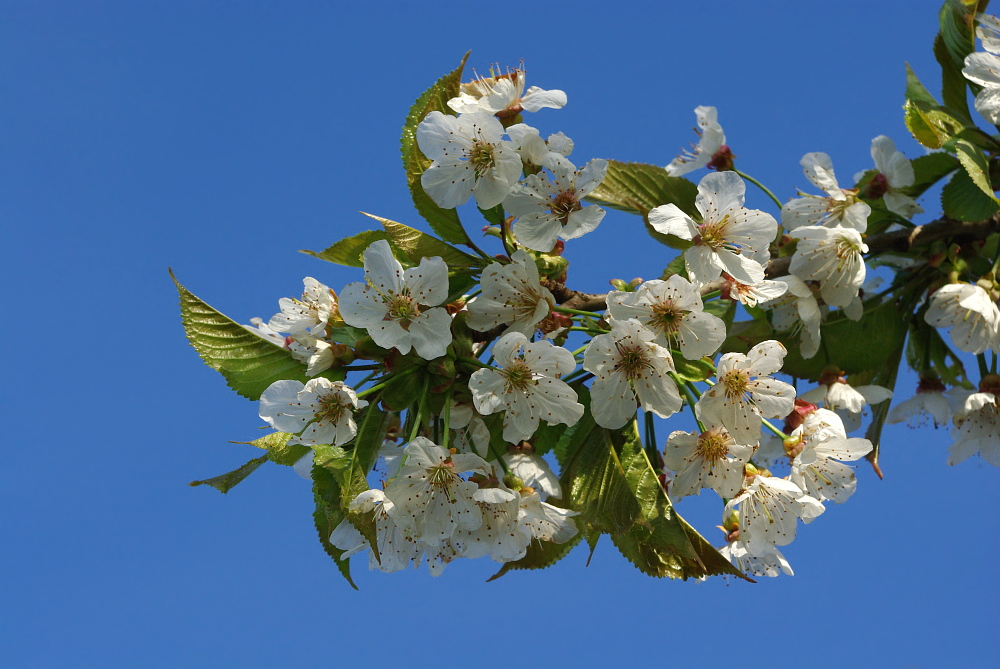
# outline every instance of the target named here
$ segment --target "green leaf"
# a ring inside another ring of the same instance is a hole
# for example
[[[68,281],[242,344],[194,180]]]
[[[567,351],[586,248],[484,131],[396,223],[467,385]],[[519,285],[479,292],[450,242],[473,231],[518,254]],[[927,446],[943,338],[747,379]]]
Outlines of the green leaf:
[[[952,219],[966,221],[978,221],[987,219],[1000,209],[996,201],[985,194],[973,181],[966,171],[962,170],[955,173],[949,182],[943,188],[941,194],[941,202],[944,214]]]
[[[450,268],[484,267],[487,263],[482,259],[466,253],[443,241],[420,231],[400,223],[374,215],[365,213],[365,215],[380,222],[385,230],[386,235],[392,244],[404,253],[413,265],[419,264],[420,260],[425,257],[441,257]]]
[[[570,427],[562,423],[552,425],[542,422],[539,426],[535,433],[532,444],[534,451],[534,455],[540,456],[552,450]]]
[[[330,536],[333,531],[346,516],[339,503],[341,495],[340,485],[333,473],[321,467],[314,466],[312,472],[315,507],[314,515],[314,521],[320,542],[327,554],[335,561],[340,572],[355,590],[358,589],[350,574],[349,559],[342,559],[343,551],[330,543]]]
[[[921,145],[933,149],[939,149],[948,138],[947,136],[942,137],[935,128],[923,109],[911,100],[907,100],[904,106],[904,120],[907,127],[913,136]]]
[[[299,444],[289,445],[288,442],[293,435],[285,432],[273,432],[249,442],[234,441],[230,443],[251,445],[267,451],[267,458],[279,465],[292,466],[309,451],[309,447]]]
[[[563,473],[563,489],[568,490],[572,508],[582,513],[575,520],[582,531],[597,531],[610,533],[626,531],[631,525],[639,511],[639,506],[629,486],[608,430],[595,426],[585,432],[585,438],[577,439],[581,431],[577,430],[573,440],[578,444],[568,466]]]
[[[305,366],[292,357],[291,352],[255,334],[222,314],[198,298],[181,285],[171,271],[170,275],[178,290],[183,324],[187,338],[205,363],[222,374],[231,388],[248,399],[257,400],[265,389],[277,380],[298,380],[304,383],[309,380],[305,375]]]
[[[573,538],[566,542],[560,544],[548,541],[532,540],[527,548],[526,556],[519,560],[505,563],[498,572],[489,578],[487,582],[495,580],[512,570],[526,570],[543,569],[553,565],[571,552],[573,548],[579,544],[584,537],[584,532],[578,532]],[[550,498],[547,503],[556,506],[561,506],[560,500]]]
[[[240,483],[269,459],[266,455],[251,460],[235,470],[209,479],[204,480],[192,481],[189,485],[193,487],[204,485],[208,485],[218,490],[224,494]]]
[[[318,252],[307,250],[299,251],[308,255],[337,264],[352,267],[363,267],[363,252],[374,242],[381,239],[387,239],[386,233],[381,231],[369,230],[341,240],[337,242],[323,251]]]
[[[664,204],[674,204],[689,216],[701,218],[695,204],[698,186],[685,178],[668,176],[664,168],[653,165],[609,160],[608,170],[603,182],[586,198],[592,202],[646,217],[651,209]],[[665,235],[655,231],[646,221],[645,225],[648,233],[662,243],[675,248],[688,248],[691,243],[671,235]]]
[[[915,178],[914,184],[906,189],[902,189],[905,194],[915,198],[919,196],[949,174],[955,171],[960,165],[956,157],[946,152],[934,152],[911,160],[911,164],[914,170]]]
[[[442,77],[418,98],[412,106],[404,124],[401,139],[401,153],[413,202],[417,210],[443,240],[454,243],[464,244],[469,240],[455,209],[443,209],[435,204],[422,188],[420,178],[423,173],[432,162],[421,153],[416,141],[416,129],[420,122],[432,111],[454,114],[447,106],[447,101],[459,94],[462,70],[470,52],[466,52],[458,68]]]
[[[352,348],[356,347],[359,341],[369,336],[366,330],[347,325],[335,326],[330,325],[327,329],[328,336],[332,341],[346,345]]]
[[[625,532],[612,535],[612,540],[625,557],[644,573],[652,576],[687,579],[716,574],[729,574],[745,578],[743,574],[709,546],[706,551],[707,542],[676,514],[643,448],[640,440],[634,430],[622,447],[621,460],[630,487],[633,491],[641,509],[632,527]],[[709,568],[693,545],[689,533],[693,533],[703,543],[701,552],[709,556],[714,552],[718,559],[710,561],[714,569]]]
[[[975,37],[973,27],[973,21],[976,11],[976,2],[964,2],[960,0],[946,0],[939,13],[940,33],[935,37],[934,50],[935,57],[942,69],[942,94],[944,105],[951,109],[969,125],[972,125],[966,94],[967,81],[961,73],[965,58],[975,50]]]
[[[989,162],[980,148],[965,140],[957,140],[954,145],[959,161],[974,184],[993,201],[1000,204],[994,193],[989,177]]]
[[[908,63],[905,64],[906,72],[906,86],[905,95],[907,99],[916,103],[920,103],[937,106],[938,102],[934,97],[920,81]]]
[[[369,489],[366,478],[368,473],[374,464],[379,450],[385,441],[389,418],[389,414],[381,411],[374,402],[366,408],[357,433],[353,440],[354,444],[350,466],[344,470],[341,505],[345,510],[354,498],[362,492]]]
[[[704,358],[692,361],[686,359],[677,351],[672,351],[673,359],[676,369],[678,375],[683,379],[694,382],[700,382],[711,377],[715,372],[715,367],[710,358]]]

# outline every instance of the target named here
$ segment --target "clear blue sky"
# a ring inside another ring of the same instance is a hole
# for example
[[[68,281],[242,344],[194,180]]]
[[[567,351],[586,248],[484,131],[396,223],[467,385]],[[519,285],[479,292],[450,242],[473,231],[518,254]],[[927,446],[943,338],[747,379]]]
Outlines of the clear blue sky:
[[[657,581],[635,572],[605,540],[587,569],[582,548],[548,572],[512,574],[485,585],[495,566],[482,560],[457,562],[437,581],[423,571],[384,576],[354,565],[360,593],[349,589],[314,538],[310,487],[286,468],[268,465],[227,496],[186,483],[230,470],[256,454],[253,448],[226,443],[256,437],[257,411],[200,362],[182,335],[168,264],[191,290],[239,321],[274,313],[278,297],[297,294],[306,274],[339,288],[359,275],[300,254],[370,226],[359,209],[416,225],[398,157],[399,128],[412,100],[472,48],[471,66],[527,62],[530,83],[567,91],[569,105],[529,119],[546,133],[562,130],[576,141],[576,160],[601,157],[666,164],[691,139],[695,105],[715,105],[741,169],[765,181],[783,200],[807,184],[797,162],[806,151],[828,151],[843,181],[870,165],[869,140],[888,133],[910,157],[922,153],[901,124],[904,60],[934,89],[938,74],[929,48],[936,29],[937,1],[785,2],[651,3],[371,3],[366,9],[340,3],[34,2],[0,3],[0,213],[4,225],[0,285],[17,322],[8,329],[4,366],[5,459],[0,471],[3,544],[0,554],[0,664],[12,667],[106,667],[509,666],[673,665],[938,667],[987,665],[995,660],[998,598],[996,498],[1000,473],[977,460],[946,467],[947,431],[888,429],[883,446],[884,482],[861,465],[857,495],[803,529],[786,552],[798,575],[758,583]],[[610,213],[598,231],[570,248],[574,286],[602,291],[609,277],[657,276],[669,258],[632,217]],[[714,541],[719,504],[705,496],[679,508]],[[749,205],[769,210],[769,201],[751,192]],[[933,195],[923,202],[930,215],[939,211]]]

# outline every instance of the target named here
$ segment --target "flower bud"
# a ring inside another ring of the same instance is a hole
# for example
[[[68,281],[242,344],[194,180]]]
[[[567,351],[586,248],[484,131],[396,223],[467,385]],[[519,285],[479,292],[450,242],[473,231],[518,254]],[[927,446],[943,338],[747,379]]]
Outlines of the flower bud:
[[[503,483],[512,490],[519,491],[524,488],[524,481],[516,475],[512,473],[508,473],[503,478]]]

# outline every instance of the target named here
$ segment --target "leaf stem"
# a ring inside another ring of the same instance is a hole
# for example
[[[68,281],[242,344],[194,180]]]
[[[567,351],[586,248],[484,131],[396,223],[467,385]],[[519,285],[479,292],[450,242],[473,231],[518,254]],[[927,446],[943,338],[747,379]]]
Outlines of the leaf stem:
[[[765,427],[777,436],[784,440],[790,438],[790,436],[777,428],[768,420],[761,417],[762,423]]]
[[[695,410],[695,406],[697,402],[695,395],[698,391],[694,387],[683,380],[674,372],[669,372],[670,376],[680,391],[684,394],[686,402],[690,409],[697,425],[701,433],[706,432],[706,427],[699,419]]]
[[[444,399],[443,414],[443,431],[441,441],[441,445],[445,450],[449,450],[450,426],[450,407],[453,393],[453,389],[449,388]]]
[[[752,183],[760,189],[766,194],[767,194],[780,210],[783,206],[781,202],[769,189],[756,179],[740,171],[734,169],[733,171],[742,178]]]
[[[597,319],[602,319],[603,315],[595,312],[585,311],[559,306],[555,306],[552,311],[554,311],[576,315],[589,317]]]
[[[418,436],[422,422],[427,418],[426,413],[428,393],[429,377],[425,377],[423,388],[420,399],[417,406],[417,411],[407,444],[411,442]]]
[[[379,390],[381,390],[397,379],[404,377],[417,371],[420,367],[412,367],[408,369],[392,375],[386,380],[361,392],[357,393],[358,397],[361,398]]]
[[[981,378],[989,373],[989,371],[986,360],[985,356],[982,352],[976,356],[977,358],[980,374]]]

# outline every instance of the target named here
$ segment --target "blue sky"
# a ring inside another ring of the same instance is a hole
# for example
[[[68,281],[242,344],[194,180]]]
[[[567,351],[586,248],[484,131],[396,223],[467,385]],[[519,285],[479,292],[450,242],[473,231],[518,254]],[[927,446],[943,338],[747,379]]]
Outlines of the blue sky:
[[[528,119],[544,133],[562,130],[576,141],[576,161],[599,157],[665,164],[691,139],[695,105],[715,105],[741,169],[766,182],[783,200],[807,185],[797,161],[808,151],[827,151],[843,180],[870,166],[870,139],[886,133],[912,158],[922,153],[902,124],[904,60],[934,89],[939,73],[931,55],[938,2],[721,2],[711,13],[696,3],[546,3],[490,9],[465,3],[226,3],[0,3],[0,190],[4,235],[0,273],[8,306],[29,319],[11,327],[5,356],[6,460],[0,471],[2,520],[0,658],[16,667],[431,665],[535,663],[566,665],[727,662],[756,666],[982,666],[995,657],[998,587],[995,499],[1000,473],[977,460],[946,467],[947,431],[889,428],[883,443],[884,482],[860,466],[858,494],[805,528],[786,552],[798,575],[757,584],[661,582],[638,574],[605,539],[588,568],[583,548],[545,573],[515,573],[485,585],[494,564],[457,561],[436,581],[423,571],[385,576],[354,566],[360,593],[349,589],[315,540],[309,486],[286,468],[266,466],[226,497],[186,482],[228,471],[257,453],[227,441],[257,437],[256,407],[231,392],[196,356],[183,337],[167,266],[194,292],[237,320],[271,316],[279,297],[297,294],[307,274],[338,289],[359,274],[298,254],[370,227],[359,209],[417,226],[399,162],[398,133],[411,101],[472,48],[471,67],[526,62],[530,83],[567,91],[569,105]],[[604,290],[609,277],[658,276],[670,255],[647,238],[636,218],[611,212],[595,233],[569,248],[572,284],[583,290]],[[706,495],[678,508],[714,542],[720,506]],[[750,191],[748,205],[775,212],[763,195]],[[924,199],[929,221],[939,210],[933,194]],[[908,397],[914,379],[907,375],[896,390]]]

